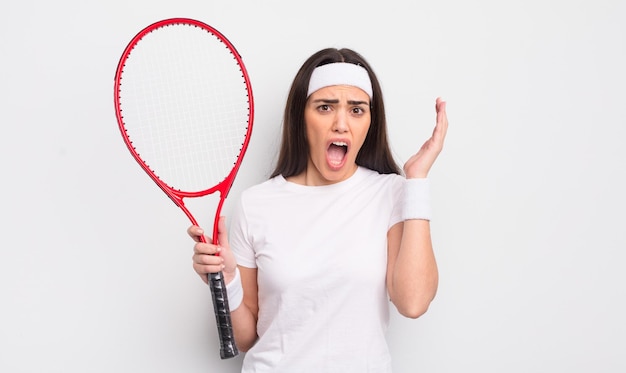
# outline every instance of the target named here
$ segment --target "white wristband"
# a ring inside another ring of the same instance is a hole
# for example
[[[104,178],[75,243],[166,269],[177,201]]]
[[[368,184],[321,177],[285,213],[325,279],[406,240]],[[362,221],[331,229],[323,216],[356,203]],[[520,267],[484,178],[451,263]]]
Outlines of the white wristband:
[[[240,269],[236,268],[235,272],[235,276],[227,285],[226,283],[226,288],[229,306],[230,311],[233,311],[238,308],[241,304],[243,300],[243,289],[240,276],[239,270]]]
[[[427,220],[431,220],[430,189],[429,178],[413,178],[411,179],[406,179],[403,194],[403,212],[402,216],[404,220],[418,219]]]

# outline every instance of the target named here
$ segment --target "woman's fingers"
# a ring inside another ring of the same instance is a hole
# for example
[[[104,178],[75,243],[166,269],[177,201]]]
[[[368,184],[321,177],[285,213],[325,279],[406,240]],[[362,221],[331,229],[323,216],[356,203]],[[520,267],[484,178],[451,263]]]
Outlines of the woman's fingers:
[[[226,279],[233,277],[237,266],[236,260],[233,254],[229,249],[228,236],[225,218],[221,216],[218,226],[218,232],[217,236],[219,241],[217,245],[213,244],[211,238],[204,236],[204,232],[200,227],[193,225],[186,230],[188,234],[195,242],[193,249],[194,251],[192,258],[194,269],[206,283],[208,273],[215,273],[223,271]]]
[[[225,247],[229,247],[228,236],[228,234],[226,224],[226,219],[223,215],[219,218],[218,225],[218,234],[217,234],[219,245]]]
[[[438,143],[440,150],[443,146],[443,143],[447,132],[448,126],[448,122],[446,110],[446,102],[441,99],[442,98],[437,98],[436,102],[436,106],[437,120],[436,126],[433,132],[433,140]]]
[[[187,234],[196,242],[202,242],[201,237],[203,236],[204,232],[201,228],[195,225],[191,225],[187,230]]]
[[[214,245],[201,242],[194,244],[194,253],[192,257],[193,268],[204,281],[207,282],[207,275],[210,273],[214,273],[222,271],[224,267],[224,259],[220,256],[214,255],[219,253],[220,248]]]
[[[212,244],[201,242],[197,242],[194,246],[194,255],[215,255],[217,254],[221,251],[221,247]]]
[[[198,274],[203,275],[210,273],[214,273],[222,271],[224,267],[223,260],[221,257],[208,255],[201,255],[199,256],[194,256],[193,264],[194,268]]]

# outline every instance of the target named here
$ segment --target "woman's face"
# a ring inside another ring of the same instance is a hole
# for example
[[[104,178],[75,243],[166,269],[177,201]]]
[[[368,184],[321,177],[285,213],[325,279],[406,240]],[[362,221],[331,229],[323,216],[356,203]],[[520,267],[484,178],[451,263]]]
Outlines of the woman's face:
[[[370,99],[367,93],[354,86],[339,85],[322,88],[315,92],[308,98],[304,115],[309,151],[309,157],[305,174],[300,176],[304,178],[298,181],[306,185],[325,185],[343,181],[353,175],[357,168],[356,159],[358,153],[366,138],[371,123]]]

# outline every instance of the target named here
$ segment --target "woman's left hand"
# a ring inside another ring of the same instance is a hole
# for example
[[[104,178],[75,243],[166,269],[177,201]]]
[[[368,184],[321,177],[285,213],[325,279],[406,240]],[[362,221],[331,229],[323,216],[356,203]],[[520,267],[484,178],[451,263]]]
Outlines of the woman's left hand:
[[[404,171],[407,178],[426,178],[430,169],[443,148],[444,140],[447,132],[448,122],[446,112],[446,103],[440,97],[436,99],[436,124],[431,137],[422,146],[418,152],[408,159],[404,166]]]

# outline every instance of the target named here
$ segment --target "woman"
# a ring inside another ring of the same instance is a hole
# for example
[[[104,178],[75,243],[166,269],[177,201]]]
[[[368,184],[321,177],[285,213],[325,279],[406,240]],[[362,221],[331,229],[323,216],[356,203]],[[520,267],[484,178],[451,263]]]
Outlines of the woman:
[[[430,236],[427,174],[442,148],[448,124],[443,100],[436,99],[437,122],[433,135],[404,165],[404,178],[393,159],[388,145],[384,105],[380,85],[372,69],[364,58],[352,50],[328,48],[315,53],[303,65],[295,77],[287,101],[283,121],[283,137],[277,166],[270,179],[243,192],[234,214],[229,238],[224,219],[219,223],[219,247],[199,241],[203,231],[197,226],[189,227],[188,234],[195,240],[193,268],[206,281],[207,273],[224,271],[236,344],[241,351],[246,351],[242,372],[391,372],[391,364],[385,336],[389,318],[389,299],[402,315],[416,319],[426,311],[437,290],[438,273]]]

